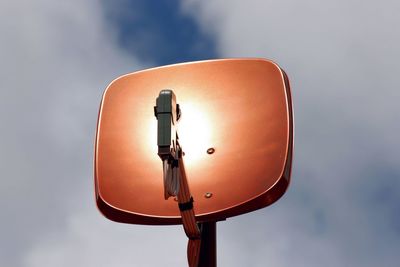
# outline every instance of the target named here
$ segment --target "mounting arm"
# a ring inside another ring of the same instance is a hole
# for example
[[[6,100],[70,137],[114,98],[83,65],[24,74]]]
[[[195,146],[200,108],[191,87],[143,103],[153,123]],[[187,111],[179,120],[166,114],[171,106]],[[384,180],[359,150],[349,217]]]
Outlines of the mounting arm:
[[[156,100],[156,105],[153,110],[158,121],[158,132],[157,136],[158,154],[163,163],[164,191],[165,200],[174,195],[178,201],[178,206],[181,214],[183,226],[186,234],[189,239],[187,251],[189,267],[212,267],[216,266],[215,248],[215,222],[197,224],[193,204],[194,200],[190,192],[183,160],[183,152],[178,140],[177,129],[177,122],[180,117],[180,108],[176,101],[176,97],[172,90],[162,90]],[[203,238],[205,242],[202,242]]]

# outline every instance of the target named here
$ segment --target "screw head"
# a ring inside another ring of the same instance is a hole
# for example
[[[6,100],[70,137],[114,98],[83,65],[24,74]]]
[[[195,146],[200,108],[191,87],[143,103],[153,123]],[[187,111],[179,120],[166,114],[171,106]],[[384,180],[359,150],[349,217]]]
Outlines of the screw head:
[[[206,198],[211,198],[213,194],[210,192],[206,192],[204,196]]]
[[[215,148],[212,147],[207,149],[207,154],[211,154],[210,155],[214,153],[215,152]]]

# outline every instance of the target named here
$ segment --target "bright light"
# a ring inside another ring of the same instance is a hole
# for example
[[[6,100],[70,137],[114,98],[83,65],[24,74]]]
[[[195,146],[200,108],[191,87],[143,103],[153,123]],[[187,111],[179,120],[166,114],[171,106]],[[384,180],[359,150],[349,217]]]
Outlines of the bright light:
[[[211,142],[212,133],[211,128],[212,130],[211,124],[206,112],[197,105],[196,104],[185,102],[187,103],[180,103],[182,115],[178,123],[178,127],[177,131],[179,136],[179,141],[185,154],[184,161],[187,166],[198,163],[201,158],[206,157],[207,153],[207,149],[213,146]],[[149,131],[148,138],[148,143],[152,156],[157,155],[157,121],[155,117],[152,117],[148,127]]]
[[[190,165],[198,162],[198,160],[207,155],[206,150],[214,145],[211,142],[212,133],[211,131],[212,127],[206,111],[202,110],[199,106],[193,103],[181,103],[182,116],[178,124],[178,130],[179,140],[182,146],[185,153],[185,164],[189,166]]]
[[[156,159],[158,160],[159,159],[157,155],[158,151],[157,142],[157,120],[155,116],[148,116],[150,117],[149,122],[147,138],[148,142],[147,146],[144,146],[145,150],[145,155],[150,156],[150,158]]]

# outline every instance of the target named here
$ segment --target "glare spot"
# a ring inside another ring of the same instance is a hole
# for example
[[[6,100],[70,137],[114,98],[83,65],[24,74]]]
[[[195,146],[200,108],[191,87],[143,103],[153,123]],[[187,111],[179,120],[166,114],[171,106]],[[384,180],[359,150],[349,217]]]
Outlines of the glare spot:
[[[202,110],[198,105],[190,103],[185,103],[181,105],[182,109],[182,116],[178,126],[179,139],[185,153],[185,164],[190,165],[197,162],[203,157],[207,156],[206,150],[214,144],[211,144],[212,129],[208,115],[207,111]]]

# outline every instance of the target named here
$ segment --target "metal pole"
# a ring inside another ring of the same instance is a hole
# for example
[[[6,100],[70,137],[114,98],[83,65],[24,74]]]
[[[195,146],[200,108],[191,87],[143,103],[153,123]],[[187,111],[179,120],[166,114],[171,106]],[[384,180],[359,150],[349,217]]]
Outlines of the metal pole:
[[[199,263],[198,267],[216,267],[217,265],[216,239],[216,222],[214,221],[212,222],[204,222],[200,224],[202,229],[201,234],[201,241],[200,256]]]

